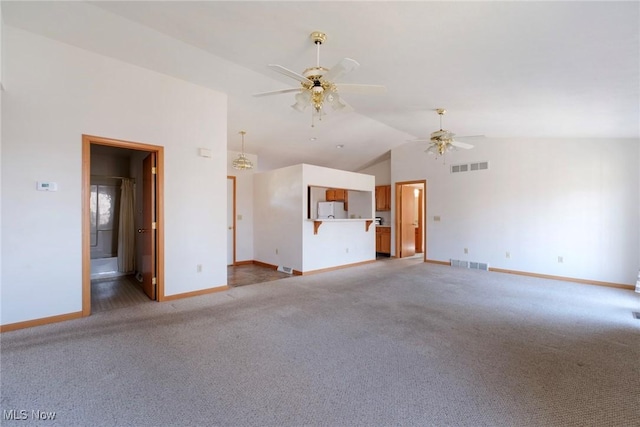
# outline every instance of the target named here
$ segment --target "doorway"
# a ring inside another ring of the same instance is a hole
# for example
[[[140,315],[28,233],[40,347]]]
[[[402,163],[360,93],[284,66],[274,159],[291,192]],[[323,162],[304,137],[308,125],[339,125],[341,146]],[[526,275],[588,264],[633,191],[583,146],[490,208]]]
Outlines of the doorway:
[[[412,257],[422,253],[423,260],[426,260],[426,224],[425,220],[426,204],[426,180],[397,182],[395,186],[396,205],[395,218],[396,225],[395,244],[395,251],[398,258]]]
[[[227,266],[234,266],[236,262],[236,176],[227,176]]]
[[[87,317],[92,311],[92,300],[97,309],[96,299],[102,294],[131,303],[137,299],[163,301],[164,294],[163,171],[163,147],[146,144],[87,135],[83,135],[82,140],[82,314]],[[131,158],[127,165],[114,166],[115,161],[99,162],[100,154],[108,158],[127,157]],[[100,259],[100,264],[107,266],[105,271],[96,272],[94,263],[94,285],[98,285],[92,291],[92,259]],[[141,286],[142,297],[130,288],[136,285]],[[122,208],[115,211],[118,204]],[[104,272],[108,275],[100,277]],[[112,257],[117,252],[117,258]]]

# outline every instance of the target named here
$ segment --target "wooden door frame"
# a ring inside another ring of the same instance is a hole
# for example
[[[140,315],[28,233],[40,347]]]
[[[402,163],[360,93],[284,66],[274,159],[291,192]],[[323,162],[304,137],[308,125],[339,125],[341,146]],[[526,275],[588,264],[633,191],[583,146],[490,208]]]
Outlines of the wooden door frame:
[[[236,226],[237,228],[236,221],[236,193],[237,189],[236,184],[237,186],[236,176],[232,176],[228,175],[227,180],[231,179],[233,183],[233,216],[232,223],[233,231],[232,235],[233,243],[233,251],[232,266],[236,266]]]
[[[427,256],[427,222],[426,220],[427,184],[426,180],[416,180],[412,181],[395,182],[395,211],[394,209],[395,217],[395,256],[400,259],[401,245],[401,234],[400,232],[401,208],[400,198],[402,186],[409,185],[422,184],[423,190],[422,194],[423,201],[419,213],[422,217],[422,223],[423,231],[422,235],[423,241],[423,261],[426,262]]]
[[[164,200],[163,196],[164,190],[164,147],[148,144],[114,139],[82,134],[82,141],[82,316],[89,316],[91,312],[91,284],[90,275],[91,271],[90,258],[90,211],[89,207],[90,199],[90,170],[91,162],[90,149],[92,144],[156,153],[156,202],[157,210],[156,214],[157,232],[156,240],[157,276],[156,300],[161,301],[165,300],[164,285]]]

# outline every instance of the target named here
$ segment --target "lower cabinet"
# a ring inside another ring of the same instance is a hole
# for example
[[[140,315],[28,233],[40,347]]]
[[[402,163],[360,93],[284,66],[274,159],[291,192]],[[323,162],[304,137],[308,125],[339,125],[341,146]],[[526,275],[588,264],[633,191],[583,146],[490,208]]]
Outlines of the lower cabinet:
[[[376,252],[386,254],[390,254],[391,244],[391,238],[390,227],[376,227]]]

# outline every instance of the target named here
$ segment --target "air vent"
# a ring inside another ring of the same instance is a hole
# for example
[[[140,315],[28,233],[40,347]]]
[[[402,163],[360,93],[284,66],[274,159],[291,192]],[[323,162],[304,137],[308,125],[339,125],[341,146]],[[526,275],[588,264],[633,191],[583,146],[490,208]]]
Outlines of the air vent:
[[[455,267],[473,269],[488,271],[489,267],[488,263],[469,261],[458,260],[450,259],[450,266]]]
[[[489,167],[489,163],[486,161],[482,162],[478,162],[474,163],[466,164],[451,165],[450,172],[455,173],[471,171],[487,170]]]
[[[293,269],[290,267],[283,266],[279,266],[277,269],[277,271],[289,274],[291,274],[293,273]]]

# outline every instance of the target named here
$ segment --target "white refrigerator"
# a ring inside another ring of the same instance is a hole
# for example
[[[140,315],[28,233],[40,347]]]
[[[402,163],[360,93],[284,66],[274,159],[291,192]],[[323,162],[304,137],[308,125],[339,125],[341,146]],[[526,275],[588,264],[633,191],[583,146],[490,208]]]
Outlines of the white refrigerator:
[[[344,202],[318,202],[318,219],[342,219],[347,218],[347,213],[344,208]]]

